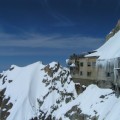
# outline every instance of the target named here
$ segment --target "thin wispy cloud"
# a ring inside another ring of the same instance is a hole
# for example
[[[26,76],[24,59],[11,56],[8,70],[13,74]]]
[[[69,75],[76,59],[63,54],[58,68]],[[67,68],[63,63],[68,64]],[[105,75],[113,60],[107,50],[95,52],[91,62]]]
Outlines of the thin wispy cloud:
[[[54,54],[54,55],[59,53],[60,54],[64,52],[61,50],[65,50],[66,52],[70,50],[72,51],[74,49],[78,49],[78,51],[83,48],[87,50],[89,49],[92,50],[97,49],[102,43],[103,39],[101,38],[96,38],[87,36],[75,35],[63,36],[59,34],[48,35],[34,34],[35,33],[26,34],[20,37],[17,37],[17,35],[9,34],[5,33],[1,33],[0,36],[0,55],[10,56],[13,55],[45,55]],[[49,49],[51,50],[48,50]]]
[[[11,35],[3,33],[4,34],[0,34],[0,47],[24,47],[33,48],[40,47],[57,48],[62,48],[60,49],[64,48],[69,49],[69,48],[71,49],[75,47],[78,48],[83,47],[87,48],[85,47],[91,48],[91,49],[96,47],[97,48],[100,44],[102,40],[103,42],[103,38],[96,38],[87,36],[87,37],[85,36],[77,35],[63,36],[58,34],[54,35],[46,35],[32,34],[25,36],[20,37],[20,38],[15,35]]]
[[[53,9],[48,1],[49,0],[43,0],[45,1],[41,1],[43,5],[47,10],[48,13],[55,19],[57,23],[54,23],[54,26],[73,26],[74,24],[66,15],[62,14],[59,10],[55,10]]]
[[[52,53],[47,51],[41,51],[27,50],[23,50],[25,51],[18,49],[20,50],[16,49],[18,50],[14,49],[13,50],[11,49],[8,49],[0,51],[0,55],[3,56],[31,56],[32,55],[33,56],[40,55],[44,56],[42,55],[51,55],[52,54],[53,55],[54,54],[55,55],[56,55],[60,52],[57,51],[53,52],[53,54]]]

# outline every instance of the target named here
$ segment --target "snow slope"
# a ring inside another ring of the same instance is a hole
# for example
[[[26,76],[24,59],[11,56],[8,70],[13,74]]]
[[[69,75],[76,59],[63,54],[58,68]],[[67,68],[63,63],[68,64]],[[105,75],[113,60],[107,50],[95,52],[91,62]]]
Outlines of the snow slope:
[[[43,65],[40,61],[36,63],[32,64],[25,67],[20,67],[13,65],[12,65],[10,69],[1,73],[0,78],[0,93],[1,97],[0,102],[0,119],[3,120],[30,120],[36,119],[36,118],[45,120],[49,117],[51,117],[55,110],[56,110],[63,106],[74,99],[75,99],[76,95],[74,84],[71,80],[71,76],[69,74],[69,70],[59,65],[59,63],[53,62],[47,65]]]
[[[116,98],[114,91],[110,89],[103,89],[99,88],[95,85],[91,85],[87,87],[85,91],[78,96],[77,97],[74,85],[74,84],[71,80],[71,76],[69,75],[69,71],[67,68],[63,68],[59,63],[55,62],[53,62],[47,65],[43,65],[41,62],[39,62],[32,64],[25,67],[17,67],[19,66],[12,65],[10,69],[0,74],[0,120],[80,120],[96,120],[94,119],[101,120],[119,120],[120,110],[120,98]]]
[[[118,31],[114,36],[109,39],[106,43],[96,50],[95,49],[96,52],[85,56],[89,57],[94,56],[98,56],[99,58],[97,59],[110,59],[118,57],[120,57],[120,31]]]
[[[73,101],[67,104],[63,107],[62,107],[57,111],[55,112],[57,120],[58,119],[62,118],[64,120],[62,117],[63,116],[68,116],[68,120],[74,120],[76,118],[76,120],[93,120],[93,118],[96,118],[98,120],[119,120],[120,118],[120,98],[117,98],[114,93],[111,89],[101,89],[99,88],[95,85],[89,85],[86,90],[81,94]],[[76,112],[79,116],[77,118],[74,116],[76,116]],[[74,111],[73,107],[74,107],[77,106],[77,107]]]

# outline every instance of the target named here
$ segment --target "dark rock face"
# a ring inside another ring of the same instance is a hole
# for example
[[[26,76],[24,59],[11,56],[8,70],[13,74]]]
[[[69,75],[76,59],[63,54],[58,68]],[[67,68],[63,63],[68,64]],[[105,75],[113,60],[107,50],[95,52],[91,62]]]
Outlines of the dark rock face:
[[[106,40],[108,40],[116,34],[120,29],[120,19],[117,24],[113,30],[106,36]]]
[[[8,101],[10,101],[10,97],[6,97],[5,94],[6,88],[2,89],[0,91],[0,120],[6,120],[7,118],[10,114],[9,110],[12,108],[13,104],[10,102]],[[2,81],[2,85],[6,83],[7,81],[9,84],[13,81],[12,80],[8,80],[6,75],[2,74],[0,74],[0,80]]]
[[[9,102],[10,98],[11,97],[5,98],[4,92],[5,94],[6,88],[4,88],[4,89],[0,91],[0,120],[6,120],[10,113],[11,112],[7,112],[12,108],[13,104]]]
[[[78,105],[74,106],[64,115],[67,117],[71,120],[75,120],[75,119],[79,120],[83,120],[81,118],[80,112],[81,114],[81,110],[76,106]],[[73,113],[73,114],[72,115],[72,113]]]
[[[10,67],[9,71],[10,70],[11,72],[14,68],[15,67]]]
[[[64,115],[67,117],[71,120],[89,120],[87,119],[94,120],[98,120],[98,116],[94,116],[91,118],[92,117],[85,114],[82,114],[82,112],[80,108],[79,109],[77,105],[74,106]],[[96,112],[96,111],[95,110],[95,112]]]

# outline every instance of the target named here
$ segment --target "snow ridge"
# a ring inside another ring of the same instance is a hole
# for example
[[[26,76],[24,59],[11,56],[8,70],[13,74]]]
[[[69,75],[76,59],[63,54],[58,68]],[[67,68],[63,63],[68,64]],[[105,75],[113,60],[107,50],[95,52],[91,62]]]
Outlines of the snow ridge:
[[[99,60],[113,59],[119,57],[120,57],[120,51],[119,53],[120,49],[120,43],[119,45],[120,39],[119,40],[120,36],[120,31],[118,31],[114,36],[109,39],[106,43],[96,50],[94,51],[98,51],[91,54],[85,56],[87,57],[96,56],[100,57],[98,59],[98,60],[101,59]]]
[[[12,120],[23,120],[42,119],[46,119],[54,117],[53,115],[54,111],[71,101],[77,96],[76,93],[75,89],[74,84],[71,80],[71,76],[69,75],[69,71],[67,68],[63,68],[59,63],[55,62],[53,62],[47,65],[44,65],[40,62],[36,62],[36,63],[29,65],[25,67],[20,67],[13,65],[12,65],[10,69],[1,73],[0,82],[0,93],[2,97],[2,100],[0,101],[1,107],[1,119]],[[6,103],[4,106],[4,102]]]

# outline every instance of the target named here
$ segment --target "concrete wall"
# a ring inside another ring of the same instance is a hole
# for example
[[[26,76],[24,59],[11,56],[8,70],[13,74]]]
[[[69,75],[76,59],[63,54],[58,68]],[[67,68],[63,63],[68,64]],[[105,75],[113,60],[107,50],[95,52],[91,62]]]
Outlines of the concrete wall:
[[[71,69],[74,69],[72,70],[71,70],[71,74],[73,79],[81,79],[92,80],[96,80],[97,79],[97,75],[96,71],[97,73],[96,68],[96,58],[95,57],[91,57],[89,58],[79,58],[79,59],[75,61],[76,67]]]

